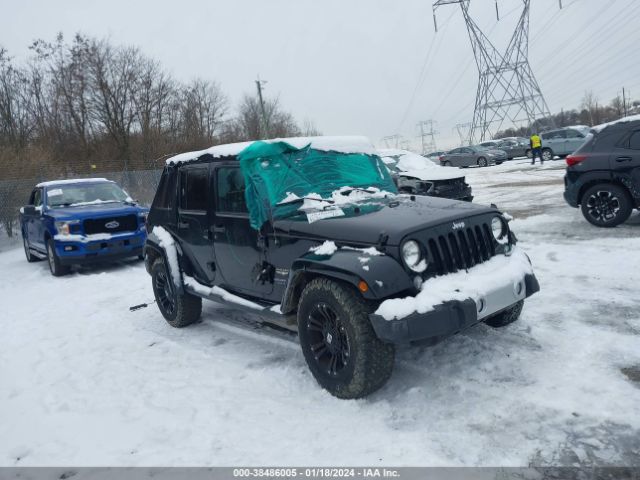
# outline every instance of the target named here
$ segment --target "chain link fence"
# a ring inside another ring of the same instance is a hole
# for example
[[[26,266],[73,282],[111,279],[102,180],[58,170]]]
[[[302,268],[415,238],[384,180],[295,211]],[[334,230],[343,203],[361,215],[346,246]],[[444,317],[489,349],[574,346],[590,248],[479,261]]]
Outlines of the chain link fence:
[[[52,180],[52,178],[35,177],[35,178],[8,180],[0,180],[0,225],[3,234],[10,238],[19,234],[19,209],[28,203],[30,194],[37,183]],[[125,189],[132,198],[144,205],[151,205],[162,172],[161,168],[152,170],[145,170],[110,172],[103,172],[91,175],[87,174],[78,174],[71,177],[64,177],[56,179],[71,178],[103,177],[116,182]]]

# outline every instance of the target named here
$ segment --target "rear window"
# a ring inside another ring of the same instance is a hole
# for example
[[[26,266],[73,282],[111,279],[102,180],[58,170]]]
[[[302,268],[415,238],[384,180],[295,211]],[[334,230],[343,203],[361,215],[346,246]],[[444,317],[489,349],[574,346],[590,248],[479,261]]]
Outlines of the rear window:
[[[197,168],[190,168],[182,169],[180,173],[180,207],[185,210],[200,211],[207,211],[208,185],[208,167],[199,167]]]
[[[170,209],[174,207],[174,205],[176,194],[176,175],[173,175],[166,171],[162,175],[152,206],[155,208]]]

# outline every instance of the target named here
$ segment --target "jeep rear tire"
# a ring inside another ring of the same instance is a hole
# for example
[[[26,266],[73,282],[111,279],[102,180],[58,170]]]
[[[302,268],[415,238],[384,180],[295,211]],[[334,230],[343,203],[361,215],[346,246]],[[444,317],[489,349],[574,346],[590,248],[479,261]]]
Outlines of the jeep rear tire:
[[[583,215],[587,221],[596,226],[606,228],[612,228],[626,221],[632,213],[633,206],[632,201],[627,191],[622,187],[618,185],[608,183],[595,185],[587,190],[582,197],[581,202],[581,210]]]
[[[504,327],[518,320],[522,311],[524,304],[524,300],[522,300],[517,303],[511,307],[497,314],[486,319],[484,323],[494,328],[499,328]]]
[[[395,355],[395,347],[378,339],[368,317],[369,309],[366,303],[353,288],[338,282],[324,278],[318,278],[311,281],[302,292],[298,310],[298,327],[299,339],[305,359],[314,377],[321,386],[334,396],[344,399],[352,399],[364,397],[381,388],[392,375]]]
[[[52,275],[57,277],[67,275],[70,271],[70,266],[62,265],[58,256],[55,251],[55,245],[53,240],[49,239],[47,242],[47,256],[49,268]]]
[[[155,298],[159,309],[166,321],[173,327],[178,328],[182,328],[192,324],[200,318],[202,309],[202,298],[184,292],[183,294],[177,293],[177,288],[168,272],[163,259],[159,258],[154,263],[151,270],[152,284]]]

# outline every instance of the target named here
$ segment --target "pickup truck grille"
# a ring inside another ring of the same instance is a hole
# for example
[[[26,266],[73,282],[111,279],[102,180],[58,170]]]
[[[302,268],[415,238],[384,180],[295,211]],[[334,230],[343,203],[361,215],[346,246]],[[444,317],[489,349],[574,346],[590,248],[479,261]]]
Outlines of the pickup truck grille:
[[[445,235],[429,238],[427,244],[432,261],[438,274],[446,274],[473,267],[490,259],[496,254],[492,233],[488,224],[484,223],[479,225],[466,227]]]
[[[133,231],[137,230],[138,226],[136,215],[127,215],[125,216],[110,217],[95,219],[88,219],[83,221],[84,230],[85,234],[90,235],[90,234],[107,233],[115,233]]]

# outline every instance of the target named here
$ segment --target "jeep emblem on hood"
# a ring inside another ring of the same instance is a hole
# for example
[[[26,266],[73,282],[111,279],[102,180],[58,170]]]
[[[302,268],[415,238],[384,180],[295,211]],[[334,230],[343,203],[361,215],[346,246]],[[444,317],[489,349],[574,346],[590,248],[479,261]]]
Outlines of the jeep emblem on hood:
[[[118,222],[114,220],[106,223],[105,222],[105,227],[109,229],[114,229],[121,225]]]
[[[452,226],[452,228],[453,230],[457,230],[461,229],[465,227],[465,223],[462,221],[460,222],[454,222]]]

